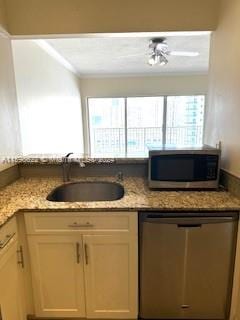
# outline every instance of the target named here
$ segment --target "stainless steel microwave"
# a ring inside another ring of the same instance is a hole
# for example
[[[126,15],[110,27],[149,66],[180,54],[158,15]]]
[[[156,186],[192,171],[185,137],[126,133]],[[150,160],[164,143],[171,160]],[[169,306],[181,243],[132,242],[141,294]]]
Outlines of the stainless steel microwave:
[[[153,189],[217,189],[219,182],[220,161],[221,153],[220,149],[213,148],[205,145],[203,147],[197,148],[183,148],[185,149],[169,148],[165,147],[156,149],[149,149],[149,160],[148,177],[149,187]]]

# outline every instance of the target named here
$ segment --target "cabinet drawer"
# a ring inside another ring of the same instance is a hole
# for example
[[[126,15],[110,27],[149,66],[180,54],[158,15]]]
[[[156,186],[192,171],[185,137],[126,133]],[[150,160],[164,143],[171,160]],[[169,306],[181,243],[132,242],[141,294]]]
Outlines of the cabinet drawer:
[[[128,212],[68,212],[60,213],[61,212],[48,213],[44,212],[32,213],[29,212],[25,214],[26,229],[28,234],[33,234],[62,233],[68,233],[72,232],[79,233],[100,233],[109,232],[137,232],[137,212],[126,213]]]
[[[16,219],[15,217],[10,219],[5,225],[0,228],[0,268],[7,260],[12,251],[12,250],[17,249],[16,248],[17,232],[17,228]],[[13,248],[13,244],[14,245],[14,249],[11,248]]]
[[[1,239],[4,235],[5,235],[9,233],[17,233],[17,229],[16,218],[14,217],[12,217],[8,222],[1,227],[0,228],[0,241]]]
[[[14,217],[4,225],[0,228],[0,250],[7,244],[14,235],[17,235],[17,229],[16,218]]]

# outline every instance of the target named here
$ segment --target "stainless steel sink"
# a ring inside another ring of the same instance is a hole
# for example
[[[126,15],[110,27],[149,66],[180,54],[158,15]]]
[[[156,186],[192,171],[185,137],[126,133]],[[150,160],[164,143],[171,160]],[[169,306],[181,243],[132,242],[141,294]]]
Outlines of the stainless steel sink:
[[[62,185],[56,188],[47,196],[47,200],[51,201],[60,202],[74,202],[103,201],[112,201],[120,199],[124,196],[124,190],[123,186],[117,183],[113,182],[106,182],[95,181],[91,182],[75,182]]]

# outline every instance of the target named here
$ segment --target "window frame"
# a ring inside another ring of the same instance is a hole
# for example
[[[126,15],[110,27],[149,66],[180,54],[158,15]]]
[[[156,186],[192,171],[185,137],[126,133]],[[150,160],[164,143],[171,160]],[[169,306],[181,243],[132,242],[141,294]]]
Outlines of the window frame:
[[[124,99],[124,106],[125,118],[124,122],[125,140],[125,153],[123,159],[128,159],[130,158],[135,159],[139,158],[133,157],[128,157],[127,154],[127,98],[163,98],[163,115],[162,136],[163,144],[166,143],[167,113],[167,98],[170,97],[202,96],[204,97],[204,103],[203,110],[204,108],[203,122],[203,126],[202,145],[204,140],[205,125],[206,115],[207,95],[206,93],[188,94],[175,94],[171,94],[151,95],[140,95],[118,96],[87,96],[86,99],[85,110],[83,120],[85,123],[83,126],[84,142],[85,140],[84,147],[85,153],[91,155],[91,150],[90,123],[89,100],[92,99]],[[147,157],[141,157],[141,159],[147,159]]]

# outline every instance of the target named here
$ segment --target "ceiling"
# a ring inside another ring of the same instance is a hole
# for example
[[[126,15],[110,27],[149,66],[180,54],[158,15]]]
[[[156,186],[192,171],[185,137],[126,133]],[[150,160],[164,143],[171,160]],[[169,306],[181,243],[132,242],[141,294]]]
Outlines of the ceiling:
[[[167,42],[171,51],[195,51],[199,52],[199,56],[195,57],[190,57],[168,56],[169,63],[165,66],[149,66],[147,62],[148,60],[149,49],[148,48],[151,37],[143,36],[145,37],[103,37],[56,39],[46,40],[56,51],[70,63],[80,77],[141,75],[181,74],[208,73],[209,56],[210,34],[206,33],[203,34],[199,33],[195,35],[179,35],[167,36]]]

